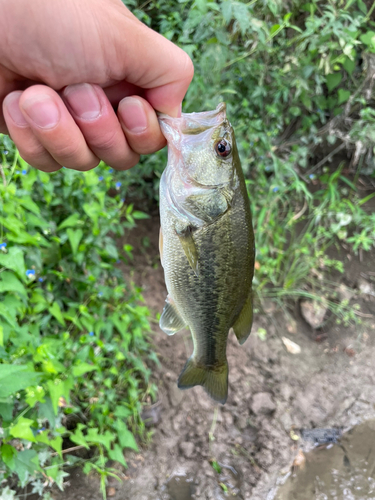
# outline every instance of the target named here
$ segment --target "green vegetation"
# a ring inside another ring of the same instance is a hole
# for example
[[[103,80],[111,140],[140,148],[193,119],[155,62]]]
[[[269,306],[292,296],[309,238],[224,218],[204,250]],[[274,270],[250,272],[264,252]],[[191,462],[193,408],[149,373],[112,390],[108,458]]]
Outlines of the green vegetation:
[[[61,486],[66,475],[65,466],[79,460],[64,450],[76,445],[92,449],[85,461],[85,471],[94,469],[101,475],[103,495],[106,475],[116,473],[108,465],[109,458],[125,465],[123,449],[138,448],[133,435],[146,436],[140,416],[142,401],[155,396],[156,389],[149,379],[155,358],[148,343],[148,313],[139,290],[125,280],[116,262],[132,258],[129,244],[119,253],[115,238],[145,215],[132,209],[131,198],[157,200],[158,182],[166,161],[166,151],[142,159],[141,166],[126,172],[112,173],[103,165],[85,174],[65,169],[50,175],[31,169],[18,155],[7,136],[0,136],[0,391],[0,480],[9,479],[5,498],[13,498],[16,487],[28,484],[47,500],[46,483]],[[356,253],[372,250],[375,244],[375,217],[368,208],[374,193],[357,189],[360,176],[375,184],[374,168],[375,118],[372,93],[375,71],[375,3],[362,0],[339,0],[302,2],[298,0],[213,1],[204,0],[154,1],[140,2],[130,0],[126,3],[142,21],[187,50],[195,62],[195,77],[184,103],[185,112],[212,109],[222,100],[227,102],[228,114],[234,127],[247,180],[255,224],[257,256],[255,286],[260,300],[267,296],[279,301],[304,296],[327,296],[332,310],[350,322],[356,314],[335,303],[326,273],[333,269],[343,271],[342,263],[328,257],[327,250],[340,241]],[[129,200],[120,200],[125,191]]]
[[[131,258],[131,247],[127,244],[120,255],[114,238],[135,225],[135,219],[145,217],[121,199],[122,185],[105,166],[84,174],[66,169],[51,175],[32,169],[20,158],[7,138],[3,136],[0,154],[2,160],[0,234],[0,375],[1,458],[0,479],[17,478],[19,487],[31,483],[33,491],[42,494],[46,485],[55,483],[61,488],[66,473],[62,466],[75,463],[78,459],[63,450],[76,446],[92,450],[83,468],[87,472],[94,468],[102,477],[102,488],[105,493],[105,476],[114,472],[107,466],[108,458],[127,466],[122,451],[127,448],[138,449],[133,432],[145,438],[145,429],[140,416],[142,400],[154,397],[156,388],[150,381],[151,369],[156,359],[146,340],[149,331],[148,310],[142,304],[141,291],[125,281],[117,263]],[[111,197],[107,193],[112,186],[117,194]]]
[[[253,0],[249,2],[197,0],[193,2],[146,2],[143,10],[137,10],[137,1],[126,2],[142,20],[182,47],[192,56],[195,66],[195,77],[186,97],[184,111],[188,112],[214,108],[221,100],[227,103],[228,115],[235,129],[243,166],[246,174],[254,221],[257,255],[255,287],[260,299],[269,296],[282,302],[288,297],[313,296],[319,299],[324,294],[331,298],[335,287],[324,278],[330,270],[343,271],[343,263],[327,257],[327,249],[341,241],[357,253],[370,250],[375,244],[375,216],[368,207],[375,187],[374,174],[375,114],[372,92],[375,73],[375,3],[358,0],[305,1]],[[143,159],[142,168],[147,179],[154,171],[155,189],[164,164],[164,158],[156,165],[155,156]],[[344,310],[331,301],[329,306],[347,321],[355,319],[355,313]],[[367,190],[359,191],[357,184],[359,174],[367,174]]]

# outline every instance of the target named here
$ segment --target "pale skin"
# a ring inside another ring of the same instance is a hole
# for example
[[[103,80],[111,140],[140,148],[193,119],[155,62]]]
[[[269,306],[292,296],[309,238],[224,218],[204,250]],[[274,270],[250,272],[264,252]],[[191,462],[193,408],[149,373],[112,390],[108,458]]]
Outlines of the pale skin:
[[[10,135],[22,156],[30,165],[47,172],[59,170],[62,166],[83,171],[96,167],[101,159],[116,170],[125,170],[138,164],[140,154],[150,154],[166,145],[157,120],[156,110],[178,117],[182,100],[193,76],[193,65],[187,54],[178,47],[144,25],[118,0],[0,0],[0,132]]]

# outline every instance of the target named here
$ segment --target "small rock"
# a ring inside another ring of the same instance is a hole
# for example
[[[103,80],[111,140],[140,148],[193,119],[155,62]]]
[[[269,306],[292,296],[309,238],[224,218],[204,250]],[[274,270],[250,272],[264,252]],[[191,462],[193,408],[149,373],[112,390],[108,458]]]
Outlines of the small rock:
[[[312,326],[312,328],[316,329],[322,326],[324,319],[328,309],[328,307],[325,302],[320,302],[308,300],[303,300],[300,304],[301,309],[301,313],[306,322]]]
[[[297,344],[289,339],[285,337],[282,337],[282,340],[288,352],[292,354],[300,354],[301,352],[301,347]]]
[[[187,458],[191,458],[194,452],[194,444],[191,442],[182,442],[179,447],[182,454]]]
[[[173,407],[178,406],[179,406],[184,396],[183,391],[178,388],[177,385],[176,380],[172,380],[168,385],[168,391],[170,402]]]
[[[267,468],[272,465],[273,461],[273,455],[271,451],[266,449],[264,449],[256,456],[256,460],[261,467]]]
[[[345,300],[349,302],[355,295],[355,291],[343,284],[342,284],[337,288],[338,297],[340,301],[344,301]]]
[[[372,284],[366,280],[362,278],[359,278],[358,281],[358,287],[362,294],[371,295],[375,296],[375,293],[374,288]]]
[[[273,401],[270,393],[262,392],[264,393],[260,393],[254,394],[251,405],[251,409],[255,415],[263,414],[269,414],[273,413],[276,409],[276,407]]]
[[[297,332],[297,324],[295,320],[294,319],[290,319],[287,325],[287,329],[290,334],[296,334]]]
[[[293,468],[304,470],[306,462],[306,458],[302,450],[299,450],[298,453],[293,462]]]
[[[247,418],[243,415],[241,415],[238,419],[236,423],[237,427],[241,430],[243,430],[248,426],[248,422]]]
[[[160,423],[161,419],[161,413],[162,407],[160,402],[159,402],[148,408],[143,409],[142,413],[141,414],[141,418],[147,428],[158,425]]]

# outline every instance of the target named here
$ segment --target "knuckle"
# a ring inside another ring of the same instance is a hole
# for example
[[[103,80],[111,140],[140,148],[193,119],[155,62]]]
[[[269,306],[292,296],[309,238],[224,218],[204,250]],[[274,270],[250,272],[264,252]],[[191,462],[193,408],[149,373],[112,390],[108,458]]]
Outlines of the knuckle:
[[[73,142],[68,142],[61,144],[53,146],[53,155],[66,162],[73,162],[78,161],[81,156],[82,156],[81,145],[77,143],[72,141]]]
[[[33,166],[38,165],[45,164],[49,156],[41,145],[32,147],[25,150],[23,147],[16,144],[17,149],[18,148],[20,156],[28,163]]]
[[[107,152],[112,150],[115,148],[117,140],[116,141],[117,137],[116,131],[109,131],[111,132],[107,132],[104,136],[96,137],[92,142],[92,146],[102,151]]]

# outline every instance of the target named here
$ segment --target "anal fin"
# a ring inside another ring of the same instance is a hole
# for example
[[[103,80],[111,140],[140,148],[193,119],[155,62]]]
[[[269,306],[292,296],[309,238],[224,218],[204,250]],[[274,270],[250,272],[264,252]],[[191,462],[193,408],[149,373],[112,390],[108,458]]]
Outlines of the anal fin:
[[[199,271],[198,254],[197,250],[192,234],[192,230],[190,226],[188,226],[182,230],[176,230],[176,233],[180,241],[184,251],[189,263],[193,270],[196,275],[199,276]]]
[[[163,311],[160,318],[159,325],[162,330],[168,335],[173,335],[180,330],[184,328],[187,325],[181,317],[173,300],[168,294]]]
[[[228,365],[225,359],[225,363],[218,367],[211,367],[198,364],[192,356],[186,364],[178,379],[178,387],[181,389],[187,389],[197,385],[201,385],[210,397],[221,404],[225,404],[228,393]]]
[[[233,326],[233,329],[238,341],[241,345],[245,342],[249,335],[251,331],[252,324],[253,318],[253,305],[252,292],[251,290],[249,295],[243,307],[239,316]]]

